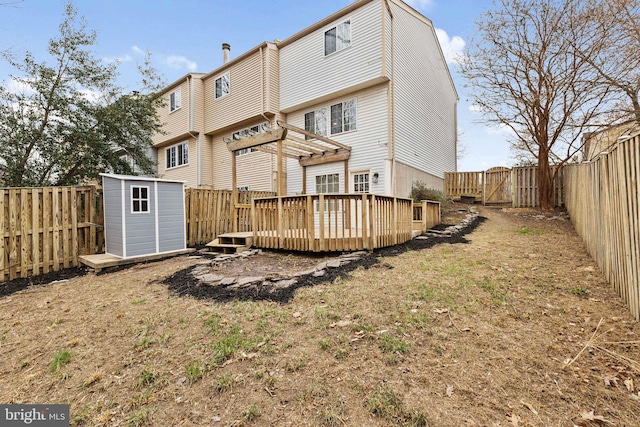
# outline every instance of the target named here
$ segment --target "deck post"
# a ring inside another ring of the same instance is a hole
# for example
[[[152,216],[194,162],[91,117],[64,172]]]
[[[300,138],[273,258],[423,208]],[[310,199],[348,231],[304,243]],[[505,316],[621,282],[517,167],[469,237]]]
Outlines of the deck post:
[[[309,247],[309,251],[316,251],[315,242],[315,232],[314,221],[313,200],[311,195],[307,195],[306,198],[307,205],[306,210],[307,208],[306,222],[307,222],[306,226],[308,243]]]
[[[307,167],[305,166],[301,166],[302,170],[302,194],[307,194],[307,176],[306,171]]]
[[[397,235],[398,228],[397,223],[398,225],[398,201],[396,197],[394,197],[393,200],[392,226],[392,245],[396,245],[398,240]]]
[[[278,204],[277,209],[278,209],[277,228],[277,233],[278,247],[281,249],[285,249],[283,245],[284,245],[284,213],[283,200],[282,196],[278,196],[277,200]]]
[[[318,202],[319,218],[319,247],[320,251],[325,251],[325,241],[324,206],[324,194],[320,193]]]
[[[369,217],[370,239],[370,249],[372,250],[376,248],[376,240],[377,236],[376,229],[377,217],[377,213],[375,195],[371,194],[369,201],[369,209],[370,213]]]
[[[236,206],[238,202],[237,178],[236,157],[236,151],[231,151],[232,160],[231,164],[232,168],[232,198],[231,203],[232,219],[231,217],[232,224],[232,228],[233,232],[237,232],[238,226],[238,211]]]
[[[362,197],[361,217],[362,237],[362,246],[368,250],[372,250],[373,248],[369,246],[367,227],[368,222],[367,217],[368,210],[367,199],[367,194],[363,192]],[[356,236],[357,234],[357,228],[358,222],[356,217]]]
[[[283,146],[283,140],[279,139],[277,142],[277,156],[278,190],[278,196],[286,196],[286,187],[284,181],[284,177]]]

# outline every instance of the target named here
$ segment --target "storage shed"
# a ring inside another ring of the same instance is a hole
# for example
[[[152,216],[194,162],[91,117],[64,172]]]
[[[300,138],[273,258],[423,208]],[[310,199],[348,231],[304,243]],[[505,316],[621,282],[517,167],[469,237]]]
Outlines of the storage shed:
[[[186,250],[186,228],[184,182],[146,177],[109,174],[101,174],[103,180],[104,214],[106,253],[124,259],[159,254],[167,254]]]

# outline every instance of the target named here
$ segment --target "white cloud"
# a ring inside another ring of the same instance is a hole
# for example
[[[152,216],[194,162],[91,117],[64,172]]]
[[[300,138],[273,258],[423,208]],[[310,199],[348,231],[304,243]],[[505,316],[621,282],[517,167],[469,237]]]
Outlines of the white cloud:
[[[91,102],[97,103],[95,102],[97,102],[101,99],[103,95],[101,92],[85,88],[79,90],[80,93],[82,97]]]
[[[166,60],[167,63],[170,67],[178,69],[182,68],[186,68],[191,71],[195,71],[197,67],[197,63],[193,61],[188,60],[186,57],[177,55],[169,55]]]
[[[17,80],[12,76],[5,86],[6,90],[11,93],[16,94],[22,94],[28,96],[34,94],[35,92],[32,87],[28,84]]]
[[[145,51],[139,48],[139,47],[135,45],[130,49],[135,53],[141,55],[145,55]]]
[[[445,30],[440,29],[436,29],[436,34],[444,54],[447,63],[452,64],[456,64],[460,63],[463,56],[463,52],[466,42],[459,36],[449,37]]]
[[[108,63],[118,63],[129,62],[133,60],[131,56],[127,54],[124,55],[115,57],[104,57],[103,60]]]
[[[433,4],[433,0],[405,0],[405,2],[414,8],[418,10],[423,10],[427,8]]]

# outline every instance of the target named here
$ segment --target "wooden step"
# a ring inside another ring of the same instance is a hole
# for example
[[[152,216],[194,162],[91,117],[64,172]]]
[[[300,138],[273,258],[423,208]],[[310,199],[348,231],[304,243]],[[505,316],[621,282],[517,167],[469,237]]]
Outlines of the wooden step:
[[[247,250],[252,246],[253,240],[253,234],[250,232],[240,232],[238,233],[228,233],[220,235],[213,241],[205,245],[211,251],[226,254],[241,253]]]

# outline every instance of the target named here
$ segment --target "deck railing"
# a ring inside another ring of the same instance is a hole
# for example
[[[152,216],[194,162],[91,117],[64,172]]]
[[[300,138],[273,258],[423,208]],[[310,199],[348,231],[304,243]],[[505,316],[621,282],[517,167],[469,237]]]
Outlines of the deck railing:
[[[413,213],[413,203],[411,199],[398,198],[369,194],[316,194],[254,199],[252,205],[252,212],[254,243],[256,247],[315,252],[334,251],[370,250],[406,242],[412,238]]]
[[[413,202],[413,230],[423,233],[434,226],[441,223],[441,215],[440,202],[425,200],[418,203]]]

